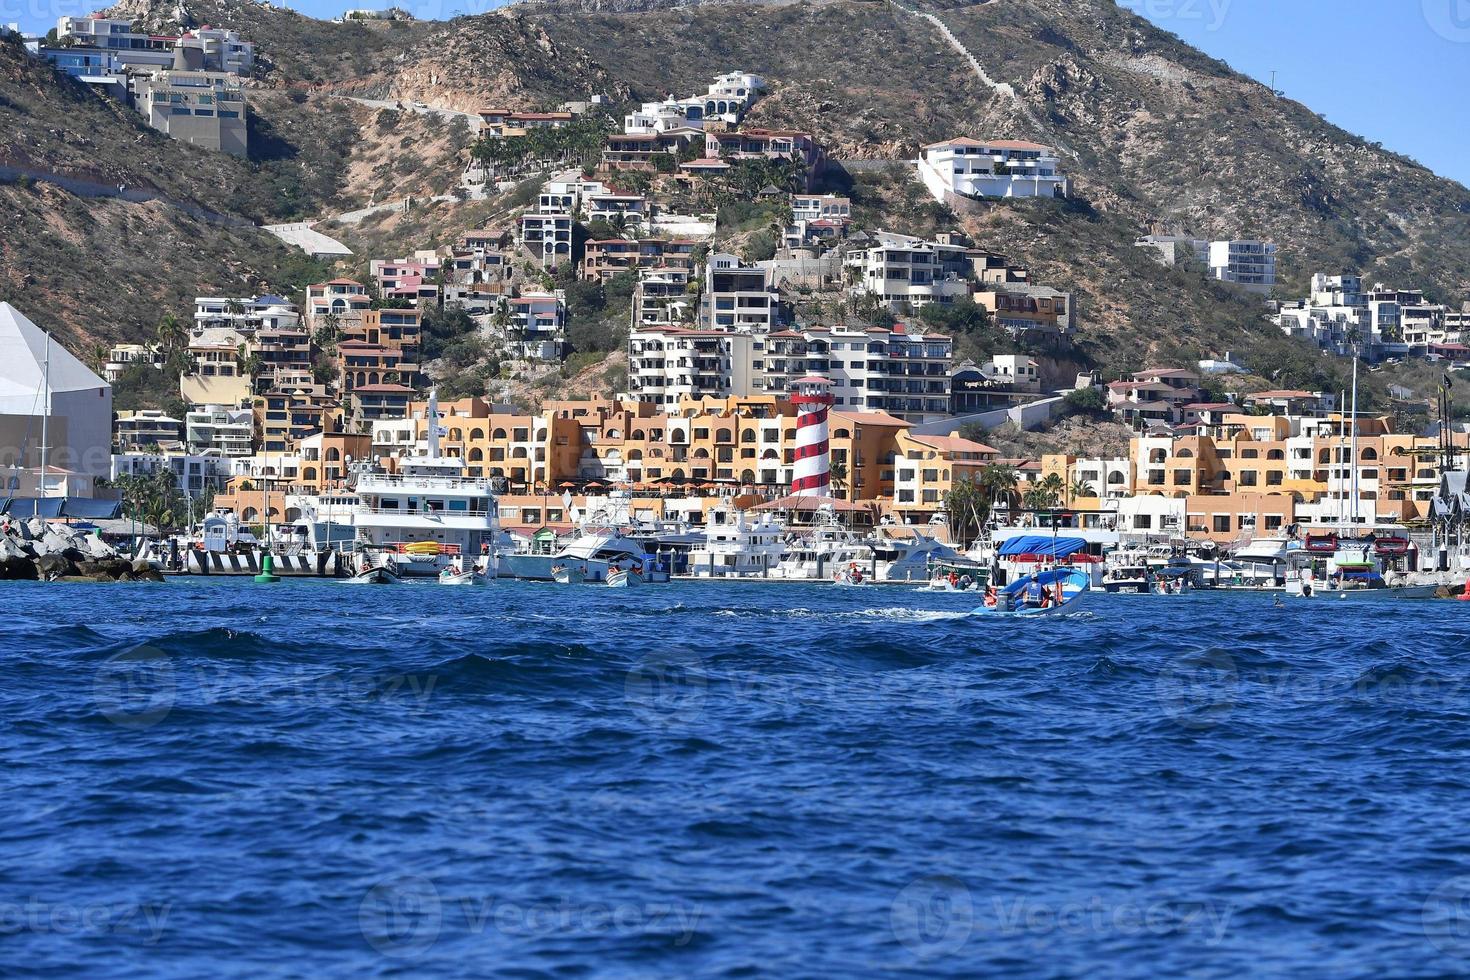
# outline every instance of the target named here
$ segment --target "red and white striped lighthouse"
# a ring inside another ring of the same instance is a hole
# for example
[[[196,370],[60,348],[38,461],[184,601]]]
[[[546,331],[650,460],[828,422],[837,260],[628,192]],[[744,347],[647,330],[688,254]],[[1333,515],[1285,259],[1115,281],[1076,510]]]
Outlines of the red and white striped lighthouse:
[[[830,497],[830,451],[828,418],[833,399],[830,380],[809,374],[793,383],[794,393],[792,400],[798,411],[792,485],[792,494],[796,496],[815,497]]]

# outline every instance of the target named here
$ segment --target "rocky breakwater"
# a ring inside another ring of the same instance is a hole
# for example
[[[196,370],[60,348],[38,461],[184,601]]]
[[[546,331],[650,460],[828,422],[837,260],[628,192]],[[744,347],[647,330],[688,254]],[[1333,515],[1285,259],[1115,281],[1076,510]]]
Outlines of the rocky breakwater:
[[[145,561],[132,561],[125,558],[95,535],[37,518],[26,521],[12,520],[0,525],[0,580],[80,581],[84,582],[163,581],[163,576]]]

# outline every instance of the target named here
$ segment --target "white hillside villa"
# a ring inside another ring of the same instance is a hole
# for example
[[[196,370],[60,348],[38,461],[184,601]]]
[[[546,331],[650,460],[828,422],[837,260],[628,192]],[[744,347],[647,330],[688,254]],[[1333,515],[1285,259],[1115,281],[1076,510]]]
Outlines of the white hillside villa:
[[[963,137],[925,146],[917,163],[919,177],[936,200],[945,203],[952,195],[967,198],[1002,197],[1046,197],[1067,196],[1068,179],[1059,172],[1060,158],[1051,147],[1026,141],[1004,140],[983,141]]]

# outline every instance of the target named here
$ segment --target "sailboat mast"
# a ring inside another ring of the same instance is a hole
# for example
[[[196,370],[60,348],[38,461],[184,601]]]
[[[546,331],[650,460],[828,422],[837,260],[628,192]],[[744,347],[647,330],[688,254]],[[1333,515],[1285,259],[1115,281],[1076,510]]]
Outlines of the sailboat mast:
[[[51,412],[51,392],[49,380],[49,370],[51,335],[46,332],[43,362],[43,406],[40,465],[39,490],[39,497],[48,497],[48,487],[46,477],[48,463],[49,433],[49,419]]]
[[[1355,349],[1353,361],[1352,386],[1352,430],[1350,452],[1352,480],[1351,482],[1352,492],[1351,511],[1352,521],[1355,531],[1358,524],[1359,495],[1358,436],[1358,357]]]

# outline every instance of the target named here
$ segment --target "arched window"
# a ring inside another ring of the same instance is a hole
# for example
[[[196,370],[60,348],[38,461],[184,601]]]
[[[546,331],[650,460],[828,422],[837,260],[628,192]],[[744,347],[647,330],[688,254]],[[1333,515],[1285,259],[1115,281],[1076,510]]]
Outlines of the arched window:
[[[315,481],[317,478],[317,471],[315,467],[308,466],[303,468],[302,473],[302,479],[305,481]]]
[[[1167,457],[1167,451],[1161,448],[1150,450],[1149,457],[1149,462],[1153,464],[1160,464],[1164,463]]]
[[[1360,454],[1362,461],[1375,461],[1379,459],[1378,451],[1370,447],[1371,448],[1364,448]]]
[[[1324,448],[1319,453],[1318,459],[1319,463],[1330,463],[1330,451]]]
[[[639,449],[631,449],[628,454],[628,461],[637,461],[643,459],[643,452]]]
[[[471,448],[469,452],[469,461],[474,462],[482,462],[484,459],[483,451],[477,447],[475,448]]]
[[[755,481],[755,475],[752,470],[746,469],[741,472],[741,482],[747,484],[753,484]]]
[[[693,455],[697,459],[709,459],[710,455],[707,449],[701,447],[696,449]]]
[[[634,441],[644,441],[646,437],[643,431],[635,429],[631,431],[629,438]]]
[[[463,440],[463,434],[461,429],[456,427],[449,429],[448,438],[452,441],[458,442]]]
[[[286,511],[285,518],[288,521],[295,521],[300,519],[302,515],[300,508],[294,507],[288,507]]]
[[[331,462],[341,461],[341,454],[339,449],[335,447],[331,447],[326,451],[325,456],[326,461]]]
[[[1268,450],[1267,459],[1271,461],[1280,461],[1285,459],[1285,455],[1283,451],[1279,449]]]
[[[502,428],[496,428],[493,430],[492,439],[502,441],[506,440],[507,436],[506,430]]]
[[[483,441],[485,437],[485,431],[478,427],[477,427],[470,430],[470,441]]]
[[[1194,458],[1194,454],[1190,449],[1180,449],[1176,455],[1180,459],[1190,459]]]
[[[255,508],[251,507],[247,507],[243,514],[243,520],[247,523],[254,523],[259,521],[259,511]]]
[[[1122,485],[1125,481],[1125,477],[1122,471],[1113,471],[1108,475],[1107,482],[1111,485]]]
[[[622,435],[621,430],[615,427],[614,427],[607,430],[604,437],[609,440],[622,440]]]
[[[752,443],[757,441],[757,435],[754,429],[744,429],[741,433],[741,443]]]

